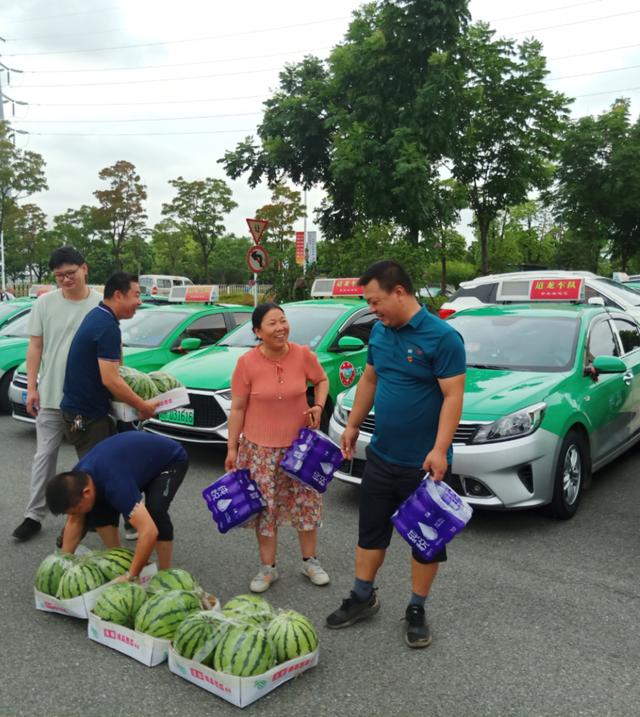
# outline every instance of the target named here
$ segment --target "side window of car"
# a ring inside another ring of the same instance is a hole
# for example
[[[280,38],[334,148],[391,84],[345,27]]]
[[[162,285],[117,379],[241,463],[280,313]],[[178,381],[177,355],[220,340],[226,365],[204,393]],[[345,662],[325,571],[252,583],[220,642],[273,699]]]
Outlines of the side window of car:
[[[377,320],[375,314],[368,313],[360,316],[353,321],[341,332],[340,337],[347,336],[361,339],[366,344],[368,344],[369,336],[374,324]]]
[[[619,356],[619,350],[613,333],[610,326],[609,321],[600,321],[592,326],[590,334],[587,355],[587,362],[590,363],[598,356],[602,355],[615,356]]]
[[[183,333],[180,337],[180,340],[187,338],[199,338],[202,342],[202,346],[212,345],[221,339],[227,332],[226,324],[222,313],[217,313],[202,317],[193,322]]]
[[[585,298],[587,301],[591,298],[597,297],[602,299],[604,301],[604,305],[612,308],[621,309],[622,307],[604,295],[599,292],[591,286],[585,284]]]
[[[233,315],[237,326],[241,325],[247,321],[251,318],[251,312],[234,312]]]
[[[621,318],[615,318],[614,323],[618,333],[623,348],[623,352],[625,355],[637,349],[640,345],[640,332],[638,326],[634,323]]]
[[[171,281],[167,279],[159,279],[158,278],[157,283],[158,288],[166,289],[167,288],[171,288]]]

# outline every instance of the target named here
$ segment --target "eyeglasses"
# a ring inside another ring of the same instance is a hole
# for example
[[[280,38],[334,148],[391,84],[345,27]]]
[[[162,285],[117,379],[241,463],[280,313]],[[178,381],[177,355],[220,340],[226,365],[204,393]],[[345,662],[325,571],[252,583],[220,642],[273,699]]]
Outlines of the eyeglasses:
[[[72,279],[81,267],[77,267],[76,269],[63,272],[54,272],[54,276],[56,280],[61,281],[68,279]]]

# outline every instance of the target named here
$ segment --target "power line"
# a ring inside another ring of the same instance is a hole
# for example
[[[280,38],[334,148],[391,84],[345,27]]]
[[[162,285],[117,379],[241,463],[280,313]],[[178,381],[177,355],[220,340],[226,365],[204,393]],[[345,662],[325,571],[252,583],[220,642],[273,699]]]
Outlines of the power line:
[[[274,27],[242,31],[217,35],[163,41],[97,48],[92,48],[46,52],[22,53],[7,54],[5,57],[21,57],[51,55],[71,54],[106,51],[159,46],[204,41],[257,34],[263,34],[274,31],[292,29],[296,28],[341,21],[349,18],[343,16]]]
[[[330,48],[325,47],[318,48],[309,48],[256,55],[241,56],[177,63],[171,63],[152,65],[130,66],[125,67],[109,68],[69,69],[62,69],[58,70],[54,69],[18,70],[5,66],[5,69],[12,71],[19,71],[24,74],[52,74],[75,73],[106,72],[135,71],[137,70],[158,69],[230,62],[277,57],[287,54],[311,53],[323,51]]]
[[[102,8],[66,13],[61,13],[49,15],[41,15],[24,18],[17,20],[8,20],[8,24],[14,24],[35,21],[60,17],[66,17],[80,15],[92,14],[112,9],[116,9],[120,6],[116,4],[112,5],[109,5]]]
[[[151,122],[162,121],[175,121],[213,119],[223,118],[253,116],[262,115],[262,111],[256,112],[230,113],[221,114],[192,116],[165,117],[114,119],[84,119],[62,120],[13,120],[13,122],[24,124],[56,124],[97,123],[101,124],[108,123]]]
[[[264,68],[256,70],[249,70],[198,75],[143,79],[100,82],[49,84],[41,85],[33,84],[15,85],[14,89],[52,88],[75,87],[88,87],[139,84],[190,80],[253,74],[269,72],[277,72],[282,70],[282,67]]]
[[[126,133],[58,133],[27,132],[29,136],[60,136],[83,137],[117,137],[166,136],[189,135],[224,134],[239,133],[250,133],[255,131],[255,128],[243,129],[213,130],[174,132],[148,132]]]
[[[640,13],[640,9],[635,11],[631,11],[592,18],[555,25],[508,33],[508,35],[512,36],[538,32],[546,30],[567,27],[595,22],[620,17],[627,16]]]
[[[580,53],[576,54],[547,58],[548,61],[557,61],[566,59],[570,59],[597,54],[601,54],[621,50],[630,49],[634,49],[640,47],[640,44],[632,44],[634,45],[617,46],[617,47],[600,50],[594,50]]]
[[[547,9],[534,11],[521,14],[497,18],[491,22],[505,21],[515,19],[553,12],[560,11],[577,7],[596,4],[603,2],[603,0],[588,0],[590,1],[576,3]]]
[[[109,102],[87,103],[88,102],[74,103],[67,102],[59,103],[48,103],[28,102],[29,106],[44,107],[77,107],[122,106],[153,105],[178,104],[185,104],[215,102],[223,102],[249,100],[256,99],[261,100],[265,100],[265,95],[253,95],[249,96],[220,97],[214,98],[201,98],[174,100],[163,99],[155,101],[121,102]]]
[[[623,93],[627,92],[640,90],[640,86],[635,87],[625,88],[624,89],[610,90],[597,92],[578,95],[574,95],[573,99],[577,99],[587,97],[603,95],[608,94],[614,94]]]
[[[584,73],[555,77],[547,78],[546,81],[556,81],[576,78],[621,71],[627,70],[636,69],[640,67],[640,65],[633,65],[619,68],[608,69]]]

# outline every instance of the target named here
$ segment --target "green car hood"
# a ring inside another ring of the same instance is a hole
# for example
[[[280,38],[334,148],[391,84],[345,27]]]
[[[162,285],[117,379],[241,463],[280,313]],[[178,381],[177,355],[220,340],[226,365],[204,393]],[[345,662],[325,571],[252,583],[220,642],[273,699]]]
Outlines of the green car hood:
[[[555,387],[567,378],[567,374],[563,372],[533,372],[468,368],[466,376],[462,420],[493,420],[543,400],[554,391]]]
[[[188,388],[211,390],[218,390],[230,387],[232,375],[238,359],[250,349],[243,347],[232,347],[214,346],[175,360],[165,365],[162,369],[174,376]]]
[[[544,372],[530,372],[468,368],[466,375],[462,420],[476,421],[483,420],[494,420],[528,406],[546,399],[560,383],[566,380],[568,373]],[[345,408],[351,410],[355,396],[356,387],[352,387],[342,395],[341,399]]]
[[[29,342],[29,338],[11,337],[2,337],[0,340],[0,370],[4,371],[14,367],[25,360]]]

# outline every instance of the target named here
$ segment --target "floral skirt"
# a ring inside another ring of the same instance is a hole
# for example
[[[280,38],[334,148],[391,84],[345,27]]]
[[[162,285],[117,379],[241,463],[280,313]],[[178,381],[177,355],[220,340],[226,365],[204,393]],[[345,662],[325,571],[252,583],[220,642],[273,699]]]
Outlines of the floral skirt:
[[[322,520],[322,496],[314,490],[291,478],[280,469],[280,463],[288,448],[262,447],[241,437],[238,451],[237,468],[249,468],[253,480],[257,483],[266,502],[267,506],[256,519],[246,523],[245,527],[257,528],[259,534],[269,537],[275,535],[277,526],[290,525],[297,531],[309,531],[321,526]]]

